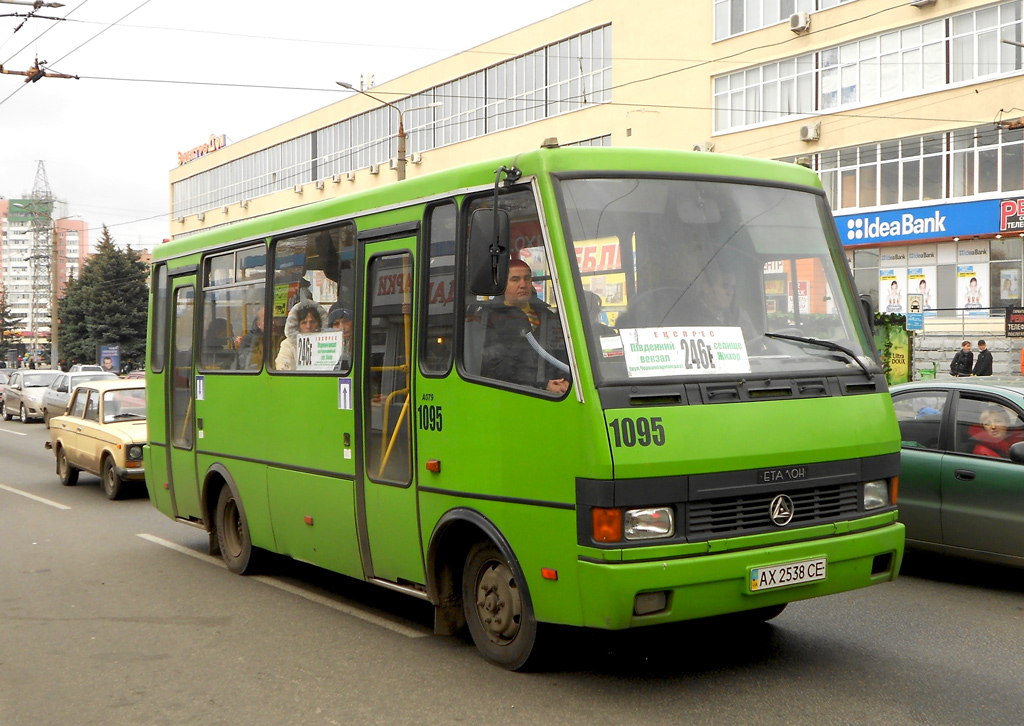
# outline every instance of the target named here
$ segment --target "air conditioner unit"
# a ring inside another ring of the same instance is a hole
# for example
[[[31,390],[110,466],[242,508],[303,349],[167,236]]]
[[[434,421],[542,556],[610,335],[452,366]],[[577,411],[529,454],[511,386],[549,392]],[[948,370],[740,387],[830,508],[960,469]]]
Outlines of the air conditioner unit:
[[[332,183],[337,184],[341,182],[342,178],[341,174],[336,174],[331,177],[331,179]]]
[[[809,31],[810,25],[810,14],[806,12],[799,12],[791,15],[790,18],[790,30],[796,33],[803,33]]]
[[[316,189],[320,190],[324,189],[325,184],[323,180],[317,180],[316,183]]]
[[[205,219],[205,213],[200,213],[196,215],[197,219],[199,222],[203,222]]]
[[[303,188],[301,184],[300,184],[293,186],[293,192],[298,193],[303,193]]]
[[[714,142],[702,142],[693,145],[692,149],[696,152],[714,152]]]
[[[389,168],[392,170],[396,170],[398,167],[398,161],[396,158],[393,158],[389,159]]]
[[[351,172],[347,172],[345,176],[348,181],[353,182],[355,181],[356,177],[356,176],[355,172],[349,171]]]
[[[807,168],[811,168],[812,164],[812,160],[810,156],[800,156],[795,158],[795,162],[796,164]]]
[[[911,0],[910,5],[919,8],[928,6],[936,4],[936,0]]]
[[[380,165],[378,164],[371,164],[369,167],[369,173],[375,175],[379,174],[380,169]]]
[[[225,214],[227,214],[229,210],[229,207],[226,205],[222,207],[222,212]]]
[[[177,222],[180,224],[184,224],[185,220],[185,218],[184,216],[180,216],[177,218]]]
[[[239,206],[244,209],[246,209],[249,205],[249,201],[250,200],[246,199],[239,202]]]
[[[800,126],[799,131],[800,140],[808,142],[812,141],[816,141],[820,139],[820,122],[816,122],[814,123]]]
[[[412,164],[417,164],[417,165],[422,163],[422,153],[418,152],[412,152],[409,156],[408,161]]]

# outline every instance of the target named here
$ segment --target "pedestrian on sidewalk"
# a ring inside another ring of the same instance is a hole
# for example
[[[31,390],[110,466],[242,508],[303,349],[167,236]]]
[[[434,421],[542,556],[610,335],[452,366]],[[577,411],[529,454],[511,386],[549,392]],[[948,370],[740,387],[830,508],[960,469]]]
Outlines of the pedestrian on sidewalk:
[[[976,361],[973,368],[973,375],[978,376],[992,376],[993,357],[990,351],[988,351],[985,340],[979,340],[977,344],[979,351]]]
[[[968,341],[964,341],[961,346],[961,350],[956,353],[951,361],[950,370],[952,376],[959,377],[967,377],[971,376],[973,365],[973,354],[971,351],[971,343]]]

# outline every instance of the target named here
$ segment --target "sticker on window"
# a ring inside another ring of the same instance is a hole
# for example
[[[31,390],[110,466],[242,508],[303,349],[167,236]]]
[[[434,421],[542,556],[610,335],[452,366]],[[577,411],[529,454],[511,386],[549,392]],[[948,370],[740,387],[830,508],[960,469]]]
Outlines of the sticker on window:
[[[297,353],[296,370],[315,371],[333,371],[341,358],[342,352],[342,341],[343,335],[341,331],[324,331],[322,332],[296,335],[296,341]]]
[[[750,373],[750,367],[742,331],[739,327],[671,327],[628,329],[620,331],[629,377],[645,377],[691,375],[722,375]]]

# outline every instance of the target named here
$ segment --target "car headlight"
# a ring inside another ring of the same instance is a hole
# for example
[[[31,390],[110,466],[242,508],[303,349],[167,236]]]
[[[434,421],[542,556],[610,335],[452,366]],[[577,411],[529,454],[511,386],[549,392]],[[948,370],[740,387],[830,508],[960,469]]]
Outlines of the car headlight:
[[[655,508],[626,509],[623,524],[624,536],[626,540],[640,540],[672,537],[675,533],[673,509],[669,507],[653,507]]]
[[[142,446],[136,444],[128,447],[127,452],[127,458],[131,460],[140,460],[143,456],[143,450]]]
[[[888,480],[875,480],[864,483],[863,494],[863,505],[865,510],[870,510],[882,507],[888,506],[890,502],[889,497]]]

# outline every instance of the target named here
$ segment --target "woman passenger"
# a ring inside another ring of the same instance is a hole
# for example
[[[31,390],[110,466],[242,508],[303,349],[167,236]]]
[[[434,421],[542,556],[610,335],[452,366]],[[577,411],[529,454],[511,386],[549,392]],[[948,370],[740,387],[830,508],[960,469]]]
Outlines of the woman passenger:
[[[304,300],[293,307],[289,313],[285,326],[285,336],[275,361],[276,370],[296,370],[297,356],[297,348],[296,341],[299,333],[305,334],[318,332],[322,329],[323,313],[319,305],[311,300]]]

